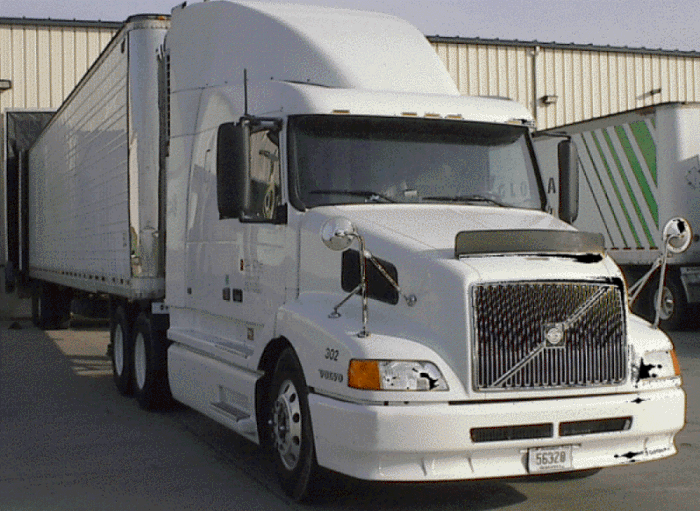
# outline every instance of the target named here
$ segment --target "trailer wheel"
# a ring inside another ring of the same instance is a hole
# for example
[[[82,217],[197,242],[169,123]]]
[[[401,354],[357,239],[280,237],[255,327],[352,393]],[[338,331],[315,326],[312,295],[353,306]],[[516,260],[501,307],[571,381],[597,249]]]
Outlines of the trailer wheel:
[[[125,310],[122,306],[118,306],[114,311],[111,320],[110,338],[111,342],[111,356],[114,382],[119,392],[123,395],[130,395],[133,393],[132,382],[132,350],[133,346],[131,341],[129,324]]]
[[[271,440],[273,456],[281,487],[287,496],[296,501],[302,501],[309,498],[319,470],[316,460],[310,413],[308,403],[308,391],[300,364],[292,348],[287,348],[280,354],[272,380],[270,405],[269,436]]]
[[[167,372],[167,343],[164,333],[154,330],[150,317],[142,312],[136,320],[134,336],[133,357],[133,381],[135,395],[140,406],[145,409],[150,410],[162,408],[168,405],[171,401],[171,396]]]
[[[664,329],[671,330],[676,330],[680,329],[690,321],[686,314],[687,310],[687,302],[683,287],[678,278],[673,274],[669,274],[661,291],[662,293],[661,306],[659,316],[661,325]],[[655,308],[658,297],[658,287],[654,293],[652,307],[652,317],[655,317]]]

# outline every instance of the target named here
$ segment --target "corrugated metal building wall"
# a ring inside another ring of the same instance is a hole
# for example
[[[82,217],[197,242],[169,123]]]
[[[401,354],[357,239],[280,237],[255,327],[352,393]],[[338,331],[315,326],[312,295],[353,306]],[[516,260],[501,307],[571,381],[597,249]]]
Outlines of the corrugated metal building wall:
[[[540,130],[660,103],[700,101],[700,52],[688,52],[523,42],[458,38],[428,37],[456,82],[462,94],[510,97],[527,106],[536,118]]]
[[[11,88],[0,93],[0,111],[13,108],[56,109],[85,73],[122,24],[116,23],[40,20],[0,18],[0,79],[11,80]]]
[[[562,44],[428,36],[430,41],[454,78],[462,94],[510,97],[527,106],[538,118],[538,127],[547,128],[658,103],[678,101],[700,101],[700,53]],[[0,93],[0,112],[10,109],[57,109],[119,28],[121,23],[0,18],[0,80],[11,80],[12,88]]]

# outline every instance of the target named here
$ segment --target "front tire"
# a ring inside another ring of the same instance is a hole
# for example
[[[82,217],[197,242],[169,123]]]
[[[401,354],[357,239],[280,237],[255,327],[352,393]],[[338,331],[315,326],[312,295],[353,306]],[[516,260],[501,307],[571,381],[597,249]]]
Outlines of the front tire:
[[[299,361],[291,348],[287,348],[280,354],[272,380],[269,417],[269,435],[272,445],[272,452],[281,487],[287,496],[296,501],[303,501],[310,497],[319,470],[316,459],[311,420],[308,403],[308,390]]]

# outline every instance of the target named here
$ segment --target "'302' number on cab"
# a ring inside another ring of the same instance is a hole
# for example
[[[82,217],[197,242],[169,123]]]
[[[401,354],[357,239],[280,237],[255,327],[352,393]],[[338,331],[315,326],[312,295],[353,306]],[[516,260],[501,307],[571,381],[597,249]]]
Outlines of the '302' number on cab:
[[[336,362],[338,361],[339,354],[339,350],[330,348],[326,348],[325,353],[325,359]]]

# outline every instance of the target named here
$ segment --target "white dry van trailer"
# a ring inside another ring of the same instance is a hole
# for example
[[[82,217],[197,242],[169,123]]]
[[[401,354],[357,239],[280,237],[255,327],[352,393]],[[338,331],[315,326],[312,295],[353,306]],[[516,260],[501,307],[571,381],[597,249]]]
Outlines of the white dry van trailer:
[[[672,344],[664,333],[629,313],[624,279],[597,235],[583,233],[550,215],[531,140],[532,119],[525,108],[510,100],[461,97],[439,58],[419,30],[394,17],[357,11],[252,3],[206,2],[175,8],[169,17],[132,16],[41,134],[29,156],[29,277],[34,286],[37,323],[51,327],[65,316],[70,297],[107,295],[110,299],[112,357],[116,387],[148,409],[174,398],[272,450],[284,492],[297,500],[309,496],[320,467],[367,480],[420,481],[467,479],[585,470],[664,458],[675,454],[674,437],[684,424],[685,396]]]
[[[536,146],[548,196],[556,214],[559,191],[558,177],[552,165],[556,166],[556,146],[561,137],[568,137],[577,145],[580,165],[580,211],[572,225],[583,231],[603,233],[608,252],[622,269],[630,285],[639,281],[664,250],[663,229],[668,220],[678,216],[685,218],[691,226],[700,229],[700,103],[668,103],[638,109],[551,129],[536,137]],[[659,309],[663,327],[676,328],[692,323],[692,310],[700,301],[700,244],[694,243],[683,253],[669,257]],[[641,314],[652,315],[658,300],[657,286],[647,286],[634,305]],[[699,241],[696,233],[692,241]]]

